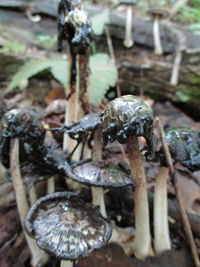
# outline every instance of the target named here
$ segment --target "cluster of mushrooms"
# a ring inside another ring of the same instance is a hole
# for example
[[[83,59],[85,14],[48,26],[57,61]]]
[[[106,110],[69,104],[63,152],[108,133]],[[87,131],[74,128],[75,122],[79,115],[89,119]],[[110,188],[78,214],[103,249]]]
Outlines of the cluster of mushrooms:
[[[3,159],[9,159],[10,174],[15,192],[17,205],[26,240],[32,253],[32,266],[41,266],[47,262],[48,258],[47,253],[61,259],[61,266],[73,266],[72,261],[85,257],[108,243],[112,235],[112,227],[107,217],[106,206],[104,200],[104,189],[126,187],[132,187],[134,200],[135,222],[134,255],[140,259],[171,249],[169,233],[167,210],[167,180],[169,176],[169,171],[163,156],[163,150],[156,151],[154,144],[153,127],[153,115],[152,110],[148,103],[136,96],[130,95],[121,96],[108,103],[104,110],[97,113],[90,113],[87,97],[87,81],[82,77],[80,82],[84,90],[79,93],[84,100],[82,104],[83,110],[86,115],[72,123],[67,123],[62,127],[48,130],[37,117],[33,110],[14,109],[5,113],[1,121],[0,130],[0,154]],[[77,69],[77,57],[81,66],[84,58],[88,60],[88,51],[92,33],[87,17],[83,11],[79,0],[60,0],[58,10],[59,14],[58,23],[59,34],[58,39],[58,50],[62,50],[62,40],[68,40],[71,59],[69,84],[70,92],[67,97],[68,103],[68,116],[73,116],[69,111],[70,107],[75,106]],[[198,151],[200,146],[200,133],[194,130],[182,128],[177,128],[168,132],[165,137],[171,151],[174,162],[179,162],[192,171],[200,169],[200,159]],[[148,161],[161,161],[161,167],[155,183],[154,225],[154,249],[151,240],[148,195],[143,159],[140,149],[139,137],[143,137],[146,141],[145,156]],[[34,197],[34,182],[29,193],[29,199],[35,200],[29,202],[20,167],[23,162],[31,163],[44,170],[49,184],[53,189],[47,195],[40,198]],[[50,178],[55,174],[59,174],[62,178],[67,177],[67,181],[72,180],[91,187],[92,197],[92,203],[87,202],[76,192],[55,192],[55,182]],[[125,145],[129,161],[129,168],[122,162],[112,163],[103,159],[102,150],[109,143],[115,141]],[[70,139],[74,141],[75,147],[67,147],[67,154],[59,149],[46,144],[44,135],[51,130],[61,132]],[[81,145],[84,150],[87,139],[93,140],[92,157],[81,160],[74,160],[73,155]],[[162,14],[156,10],[155,31],[158,31],[158,19]],[[130,33],[127,29],[125,45],[130,46]],[[131,12],[130,7],[128,11],[129,23],[131,19]],[[130,6],[132,1],[125,1]]]
[[[40,250],[41,249],[62,260],[61,266],[70,266],[71,262],[66,261],[86,257],[95,250],[99,249],[108,242],[111,237],[112,229],[111,225],[106,217],[106,210],[102,190],[94,190],[93,204],[84,202],[78,193],[70,192],[56,192],[43,197],[36,201],[29,210],[29,205],[20,172],[19,157],[21,161],[27,160],[52,171],[66,176],[70,179],[98,188],[105,188],[130,186],[134,185],[135,227],[134,252],[136,257],[141,259],[154,254],[151,242],[148,200],[147,190],[144,167],[139,147],[138,137],[142,136],[146,139],[147,147],[146,157],[148,161],[156,159],[153,142],[153,117],[151,107],[139,97],[127,95],[115,99],[109,103],[103,112],[88,115],[75,124],[61,128],[79,143],[84,134],[94,133],[94,142],[92,160],[88,160],[77,162],[45,145],[44,140],[45,130],[42,125],[33,115],[31,111],[15,109],[5,113],[1,122],[1,155],[6,156],[10,145],[10,169],[19,212],[24,229],[32,237],[26,236],[33,258],[33,265],[42,264],[47,260],[47,255]],[[179,162],[191,171],[198,170],[200,166],[199,150],[200,142],[200,131],[184,128],[171,129],[165,135],[175,162]],[[167,215],[167,179],[169,175],[168,168],[162,163],[155,187],[154,228],[154,250],[156,254],[171,249]],[[122,144],[126,143],[129,162],[130,173],[121,166],[105,162],[102,158],[102,145],[106,146],[108,142],[112,142],[116,140]],[[92,128],[90,123],[83,124],[83,121],[91,123],[90,119],[96,118]]]

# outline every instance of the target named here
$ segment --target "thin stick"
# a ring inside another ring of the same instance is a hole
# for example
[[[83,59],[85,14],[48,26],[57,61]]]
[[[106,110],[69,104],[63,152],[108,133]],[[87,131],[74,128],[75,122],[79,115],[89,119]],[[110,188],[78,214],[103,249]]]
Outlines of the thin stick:
[[[135,235],[135,256],[140,259],[144,259],[144,258],[153,254],[151,243],[150,229],[149,210],[146,180],[143,161],[140,154],[138,139],[137,137],[130,137],[128,143],[128,157],[129,159],[131,172],[134,179],[135,187],[134,199],[135,207],[135,230],[136,228]]]
[[[16,201],[22,227],[24,229],[23,222],[28,212],[29,208],[29,206],[24,187],[21,175],[19,164],[19,139],[17,138],[13,138],[12,140],[11,138],[10,149],[10,165],[11,173],[13,181],[13,185],[16,197]],[[44,263],[47,261],[48,257],[46,253],[38,248],[34,240],[28,236],[23,229],[25,237],[32,255],[32,262],[33,266]]]
[[[173,164],[171,155],[169,149],[168,145],[165,140],[165,136],[163,127],[159,119],[160,118],[156,118],[157,124],[159,129],[161,140],[163,147],[166,160],[171,178],[172,183],[174,187],[176,195],[179,205],[181,215],[184,227],[185,232],[188,239],[188,241],[193,257],[195,264],[198,267],[200,266],[200,262],[198,254],[193,235],[189,221],[185,208],[183,204],[183,201],[180,189],[178,187],[175,175],[175,170]]]

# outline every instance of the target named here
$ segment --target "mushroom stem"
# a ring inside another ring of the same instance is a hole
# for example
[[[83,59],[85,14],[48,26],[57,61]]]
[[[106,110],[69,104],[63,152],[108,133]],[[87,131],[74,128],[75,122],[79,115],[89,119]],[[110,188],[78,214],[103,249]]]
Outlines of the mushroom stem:
[[[12,140],[11,138],[10,149],[10,165],[11,173],[13,181],[13,185],[16,197],[16,201],[22,227],[24,229],[23,222],[28,212],[29,208],[28,201],[26,195],[25,190],[22,179],[19,166],[19,139],[17,138],[13,138]],[[37,266],[39,264],[43,264],[47,261],[48,257],[46,253],[45,253],[37,247],[35,241],[27,235],[23,229],[25,237],[32,255],[32,264],[33,266]]]
[[[84,55],[81,55],[81,53],[78,57],[79,73],[79,102],[80,102],[83,114],[84,115],[85,115],[90,112],[89,95],[89,88],[90,84],[89,80],[90,76],[89,57],[89,50],[88,48]]]
[[[101,161],[102,159],[102,131],[100,125],[96,130],[94,134],[94,142],[93,146],[92,157],[93,161]],[[100,207],[100,211],[103,216],[106,217],[107,217],[104,198],[104,189],[100,187],[92,187],[92,201],[93,205],[98,206]]]
[[[130,137],[128,141],[128,154],[130,165],[131,172],[134,179],[135,185],[135,195],[134,193],[135,210],[135,256],[140,259],[144,259],[144,258],[153,254],[151,243],[150,229],[149,216],[149,210],[147,190],[146,180],[143,162],[140,153],[138,139],[137,137]]]
[[[69,94],[66,96],[67,100],[67,102],[65,114],[65,125],[70,125],[78,120],[78,97],[77,86],[76,82],[71,80],[72,79],[71,74],[73,64],[75,64],[77,63],[72,61],[75,60],[71,54],[70,49],[69,47],[68,49],[68,90]],[[67,150],[72,151],[76,144],[76,141],[70,138],[69,135],[64,133],[63,142],[63,150],[69,149]],[[74,156],[74,160],[79,160],[79,155],[76,154],[76,151],[73,156]],[[76,81],[76,76],[75,79]]]
[[[61,262],[60,267],[73,267],[74,265],[72,261],[68,260],[61,260]]]
[[[55,192],[55,176],[53,176],[49,178],[47,182],[47,194],[50,194]]]
[[[133,46],[134,43],[132,35],[132,6],[128,6],[127,8],[126,23],[125,32],[125,36],[124,43],[123,41],[125,47],[129,48]]]
[[[5,177],[6,169],[0,160],[0,182],[1,182],[5,181]]]
[[[156,55],[162,55],[163,53],[163,51],[160,37],[159,22],[159,18],[156,16],[153,21],[153,31],[154,43],[155,47],[154,51]]]
[[[29,198],[31,206],[36,202],[38,198],[37,195],[35,188],[35,185],[34,185],[30,188],[29,193]]]
[[[169,176],[169,169],[165,167],[161,167],[156,179],[154,194],[154,244],[155,252],[158,253],[158,254],[171,249],[169,233],[168,217],[168,213],[167,192],[167,180]]]
[[[170,85],[175,86],[178,84],[179,77],[179,73],[182,59],[182,51],[177,51],[175,57],[173,65],[171,77],[170,81]]]

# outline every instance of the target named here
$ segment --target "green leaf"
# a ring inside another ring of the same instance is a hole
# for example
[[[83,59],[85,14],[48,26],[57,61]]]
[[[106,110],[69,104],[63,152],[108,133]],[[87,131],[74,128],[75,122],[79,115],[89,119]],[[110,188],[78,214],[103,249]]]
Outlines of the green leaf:
[[[109,11],[110,10],[106,9],[105,10],[101,12],[102,13],[96,15],[92,17],[91,22],[92,20],[92,27],[95,35],[99,35],[103,34],[104,29],[104,25],[109,23],[110,20],[109,15]]]
[[[67,61],[60,57],[56,57],[54,58],[49,58],[35,59],[31,60],[27,63],[24,64],[20,69],[14,76],[11,81],[6,90],[7,92],[11,91],[21,83],[24,79],[28,79],[37,74],[47,69],[48,69],[53,72],[54,77],[60,81],[63,85],[67,85]],[[62,74],[64,69],[65,71],[65,75]]]
[[[115,85],[117,80],[117,70],[115,65],[112,61],[107,54],[100,53],[94,55],[90,57],[90,63],[91,73],[90,82],[91,86],[90,99],[91,103],[95,105],[99,105],[108,88]],[[67,60],[61,57],[56,57],[54,58],[46,58],[30,60],[29,62],[23,65],[20,69],[14,76],[7,88],[7,92],[11,91],[15,88],[20,85],[21,81],[26,80],[39,73],[45,70],[49,70],[56,79],[63,84],[66,89],[67,83],[68,71]]]
[[[94,55],[90,57],[91,77],[91,86],[90,99],[91,103],[95,105],[99,105],[100,104],[102,99],[109,87],[111,87],[115,85],[117,80],[117,70],[116,66],[107,54],[101,53],[99,53]]]

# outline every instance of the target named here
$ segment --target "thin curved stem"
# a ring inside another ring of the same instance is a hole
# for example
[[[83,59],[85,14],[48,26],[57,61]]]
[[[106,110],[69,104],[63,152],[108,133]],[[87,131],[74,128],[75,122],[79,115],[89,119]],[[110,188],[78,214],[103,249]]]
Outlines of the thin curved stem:
[[[11,173],[13,181],[13,185],[16,197],[16,201],[22,227],[24,230],[23,224],[23,222],[28,212],[29,208],[28,200],[27,199],[24,186],[23,183],[19,166],[19,139],[17,138],[13,138],[12,140],[11,138],[10,149],[10,165]],[[23,229],[25,237],[32,255],[32,264],[33,266],[37,266],[39,264],[43,264],[47,261],[48,257],[48,256],[45,252],[38,248],[34,240],[28,236]]]

